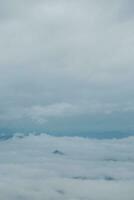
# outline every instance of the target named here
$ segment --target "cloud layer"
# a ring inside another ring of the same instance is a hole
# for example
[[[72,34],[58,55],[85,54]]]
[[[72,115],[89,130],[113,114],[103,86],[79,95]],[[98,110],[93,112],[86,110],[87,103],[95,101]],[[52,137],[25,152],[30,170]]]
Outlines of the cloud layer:
[[[127,200],[133,200],[134,196],[133,186],[134,182],[134,137],[119,140],[115,139],[111,140],[94,140],[78,138],[64,137],[54,137],[42,134],[43,135],[37,136],[31,135],[23,138],[23,134],[17,134],[19,135],[9,140],[1,141],[0,146],[0,192],[2,200],[27,200],[31,199],[36,200],[44,200],[42,199],[50,200],[52,199],[57,200],[61,199],[70,200],[79,200],[83,199],[87,200],[91,199],[98,200],[102,200],[106,199],[113,200],[120,200],[118,199]]]

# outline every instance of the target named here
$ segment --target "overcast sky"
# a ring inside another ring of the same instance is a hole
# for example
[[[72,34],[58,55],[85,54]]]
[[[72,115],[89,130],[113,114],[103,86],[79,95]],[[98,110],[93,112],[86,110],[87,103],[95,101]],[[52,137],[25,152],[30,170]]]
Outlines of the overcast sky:
[[[134,131],[134,125],[134,45],[134,1],[130,0],[55,0],[0,0],[0,129],[4,128],[16,131],[42,131],[68,133],[81,133],[95,131]]]

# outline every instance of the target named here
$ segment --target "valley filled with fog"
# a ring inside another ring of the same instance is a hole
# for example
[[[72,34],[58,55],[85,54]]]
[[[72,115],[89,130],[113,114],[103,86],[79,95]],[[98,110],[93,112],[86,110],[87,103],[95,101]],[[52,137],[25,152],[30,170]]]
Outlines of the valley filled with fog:
[[[56,137],[45,134],[24,136],[20,134],[6,140],[1,140],[0,145],[0,198],[3,200],[59,200],[124,200],[133,200],[134,198],[134,137],[132,137],[121,139],[101,140],[76,137]]]

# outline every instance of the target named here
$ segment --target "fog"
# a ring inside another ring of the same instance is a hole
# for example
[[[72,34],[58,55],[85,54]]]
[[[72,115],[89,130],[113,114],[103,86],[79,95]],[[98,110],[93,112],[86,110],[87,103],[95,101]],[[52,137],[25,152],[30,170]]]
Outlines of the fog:
[[[4,140],[0,142],[0,195],[2,200],[27,200],[31,199],[36,200],[57,200],[61,199],[70,200],[103,200],[107,199],[112,200],[134,200],[134,192],[133,188],[134,182],[134,138],[132,137],[124,139],[100,140],[75,137],[55,137],[44,134],[36,135],[23,136],[23,134],[19,134],[8,140]]]

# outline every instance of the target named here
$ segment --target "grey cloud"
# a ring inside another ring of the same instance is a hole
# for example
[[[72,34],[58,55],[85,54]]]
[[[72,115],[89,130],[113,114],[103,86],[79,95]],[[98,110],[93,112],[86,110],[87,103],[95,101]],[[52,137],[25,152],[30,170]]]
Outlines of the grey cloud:
[[[37,106],[42,107],[58,104],[65,102],[70,105],[79,105],[75,107],[81,107],[82,102],[86,102],[84,112],[80,115],[87,114],[86,110],[90,111],[88,104],[94,109],[95,101],[102,105],[101,111],[103,116],[103,103],[111,107],[115,105],[120,107],[113,110],[124,112],[124,105],[133,104],[134,97],[132,93],[133,89],[133,66],[134,62],[133,55],[133,36],[134,32],[133,25],[133,19],[129,17],[128,9],[131,7],[132,1],[117,1],[80,1],[39,1],[15,1],[10,2],[0,1],[3,12],[1,19],[0,34],[1,39],[0,46],[0,67],[1,71],[0,76],[1,83],[0,87],[1,95],[1,119],[6,119],[10,117],[11,109],[14,115],[23,107],[24,111],[21,115],[25,118],[25,110],[33,108]],[[12,119],[18,118],[14,116]]]

